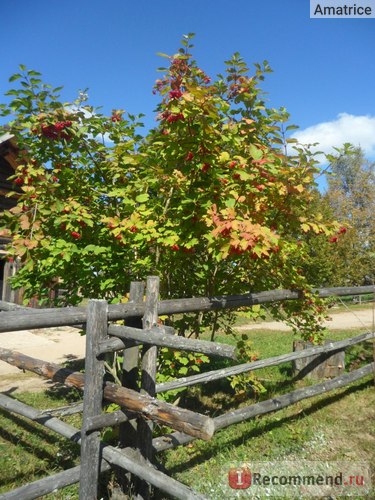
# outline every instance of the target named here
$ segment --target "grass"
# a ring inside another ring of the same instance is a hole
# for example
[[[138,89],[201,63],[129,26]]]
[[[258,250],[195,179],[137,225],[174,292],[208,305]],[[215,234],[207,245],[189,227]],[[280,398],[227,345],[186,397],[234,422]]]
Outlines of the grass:
[[[29,482],[35,481],[52,474],[75,466],[79,461],[79,446],[52,432],[40,425],[20,416],[16,416],[0,409],[0,493],[6,492]],[[77,392],[70,390],[55,391],[49,390],[44,392],[30,393],[20,393],[15,395],[18,400],[40,410],[54,408],[66,405],[77,398]],[[75,484],[45,498],[60,500],[72,498],[78,498],[77,488]],[[80,416],[72,416],[63,419],[73,425],[80,426]]]
[[[224,498],[223,485],[230,467],[246,462],[315,461],[346,461],[375,463],[375,395],[373,378],[368,377],[343,389],[297,403],[283,410],[236,425],[218,432],[210,442],[196,441],[187,446],[168,451],[163,453],[163,463],[172,476],[214,500]],[[292,390],[314,382],[310,381],[294,381],[290,362],[276,367],[265,368],[256,372],[267,389],[266,393],[249,399],[241,404],[248,405]],[[294,338],[291,332],[260,330],[247,331],[255,349],[262,353],[262,359],[290,352]],[[219,414],[229,410],[233,401],[218,390],[213,391],[202,385],[195,393],[197,411]],[[346,349],[345,365],[353,368],[372,361],[372,346],[362,344]],[[360,334],[366,329],[333,330],[328,337],[334,341]],[[356,498],[375,498],[375,488],[370,495]],[[218,341],[225,340],[219,336]],[[372,480],[375,486],[375,475]]]
[[[214,500],[223,498],[222,483],[231,465],[252,461],[312,460],[321,461],[361,461],[375,463],[375,393],[371,376],[341,390],[300,402],[280,411],[232,426],[217,433],[210,442],[198,441],[160,454],[160,460],[172,476]],[[0,411],[0,494],[24,484],[76,465],[79,461],[79,448],[44,428],[25,419]],[[226,384],[220,382],[191,389],[181,403],[203,413],[218,415],[234,407],[251,404],[311,383],[307,381],[294,381],[290,362],[276,367],[267,368],[256,372],[268,392],[258,395],[250,394],[246,401],[236,401],[230,393]],[[257,330],[247,330],[255,350],[264,358],[290,352],[294,338],[291,332]],[[77,398],[76,391],[49,391],[44,392],[15,394],[16,398],[38,409],[52,408],[65,405]],[[346,365],[351,366],[371,360],[372,349],[359,345],[347,350]],[[78,487],[74,485],[42,498],[50,500],[78,499]],[[337,340],[360,334],[361,330],[330,331],[330,339]],[[79,428],[80,422],[79,417],[74,416],[63,419]],[[234,341],[224,336],[216,340],[228,342]],[[104,491],[103,498],[109,498],[108,492]],[[375,491],[368,498],[375,498]]]

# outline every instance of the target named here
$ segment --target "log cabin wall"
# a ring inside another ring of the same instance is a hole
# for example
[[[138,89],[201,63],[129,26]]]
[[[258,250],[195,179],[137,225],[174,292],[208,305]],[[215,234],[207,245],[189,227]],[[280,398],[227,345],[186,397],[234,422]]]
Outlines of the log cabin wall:
[[[8,210],[17,204],[17,196],[11,197],[5,196],[10,192],[15,190],[13,183],[7,179],[13,175],[18,164],[17,160],[18,150],[11,135],[7,134],[0,136],[0,212]],[[8,278],[14,275],[16,271],[16,263],[12,263],[5,260],[6,253],[5,249],[10,240],[10,238],[0,237],[0,298],[9,302],[22,303],[22,292],[19,290],[15,291],[11,289],[8,282]]]

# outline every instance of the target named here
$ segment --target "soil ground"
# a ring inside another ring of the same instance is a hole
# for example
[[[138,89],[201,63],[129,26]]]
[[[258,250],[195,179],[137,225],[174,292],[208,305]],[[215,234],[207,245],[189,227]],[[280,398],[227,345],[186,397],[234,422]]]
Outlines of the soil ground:
[[[29,356],[60,364],[70,360],[84,359],[85,351],[85,337],[80,335],[79,330],[69,327],[54,328],[0,333],[0,347],[17,351]],[[24,373],[19,369],[4,362],[0,361],[0,391],[33,391],[51,387],[51,382],[29,373]],[[372,308],[352,311],[335,313],[331,313],[331,319],[326,326],[330,329],[372,328],[374,320]],[[288,330],[288,326],[280,322],[270,321],[271,322],[253,323],[236,327],[240,330],[259,329],[274,330]]]

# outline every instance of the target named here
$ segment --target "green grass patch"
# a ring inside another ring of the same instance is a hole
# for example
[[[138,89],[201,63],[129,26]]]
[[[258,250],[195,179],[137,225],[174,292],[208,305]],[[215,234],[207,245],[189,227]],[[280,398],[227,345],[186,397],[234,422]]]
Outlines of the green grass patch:
[[[35,481],[69,468],[73,467],[79,463],[79,446],[73,443],[42,426],[25,418],[0,410],[0,494],[30,482]],[[39,410],[50,409],[66,405],[77,399],[78,393],[73,390],[61,390],[55,391],[49,390],[44,392],[32,393],[20,393],[12,396],[18,400]],[[58,492],[42,497],[57,500],[78,498],[78,489],[76,485],[72,485]],[[80,416],[75,415],[62,419],[67,422],[79,428],[81,421]]]

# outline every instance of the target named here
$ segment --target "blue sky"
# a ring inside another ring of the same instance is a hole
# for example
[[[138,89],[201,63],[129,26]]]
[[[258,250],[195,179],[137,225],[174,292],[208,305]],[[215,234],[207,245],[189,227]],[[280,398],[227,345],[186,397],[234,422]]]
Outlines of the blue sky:
[[[268,75],[263,87],[268,93],[268,104],[273,107],[285,106],[291,115],[291,121],[300,126],[299,138],[304,142],[320,142],[325,151],[346,141],[351,141],[364,148],[368,157],[375,160],[375,100],[374,93],[375,71],[375,19],[309,19],[309,0],[266,0],[256,2],[252,0],[237,0],[234,4],[227,0],[179,2],[175,1],[69,0],[62,2],[18,0],[17,2],[1,2],[0,11],[2,22],[0,41],[3,53],[0,76],[0,94],[8,88],[8,77],[16,71],[19,63],[43,73],[45,80],[54,85],[64,85],[63,98],[67,100],[75,99],[78,89],[89,88],[90,103],[96,106],[102,105],[106,113],[113,108],[123,108],[135,114],[142,112],[146,114],[145,124],[152,127],[155,122],[153,112],[157,101],[152,92],[153,83],[158,77],[157,68],[165,62],[155,54],[159,52],[176,53],[182,34],[196,32],[194,54],[201,68],[212,76],[224,70],[223,61],[237,50],[250,65],[267,59],[275,72]]]

